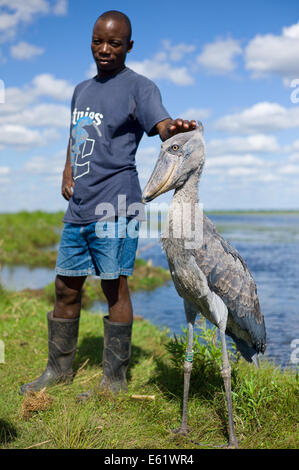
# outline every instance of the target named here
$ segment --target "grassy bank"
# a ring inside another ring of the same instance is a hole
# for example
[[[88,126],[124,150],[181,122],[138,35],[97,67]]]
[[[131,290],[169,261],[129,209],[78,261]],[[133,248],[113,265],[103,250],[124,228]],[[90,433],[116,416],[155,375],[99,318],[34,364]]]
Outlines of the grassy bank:
[[[299,210],[294,209],[284,210],[275,209],[271,210],[270,209],[250,210],[245,210],[239,209],[241,210],[214,210],[206,211],[207,215],[259,215],[263,216],[268,215],[293,215],[298,216],[299,214]]]
[[[29,212],[24,211],[12,214],[0,214],[0,239],[2,242],[0,252],[0,264],[17,265],[26,265],[30,267],[46,267],[53,268],[56,262],[57,252],[55,245],[59,242],[62,225],[63,212],[51,213],[40,211]]]
[[[64,212],[48,213],[41,211],[29,212],[23,211],[13,214],[0,214],[0,267],[4,264],[11,266],[25,265],[31,268],[40,267],[46,267],[54,269],[57,256],[57,244],[59,243],[61,230],[63,226],[62,220]],[[134,277],[129,278],[129,287],[132,292],[139,290],[151,290],[161,286],[171,279],[169,271],[162,268],[153,266],[142,259],[136,259]],[[98,280],[92,278],[88,278],[83,289],[83,307],[87,308],[96,300],[105,300]],[[54,289],[54,283],[50,283],[45,289],[31,290],[31,295],[44,298],[51,303],[55,300]]]
[[[71,386],[55,385],[30,408],[23,397],[17,394],[21,384],[38,376],[45,367],[47,358],[47,336],[46,313],[52,306],[45,298],[34,297],[29,294],[2,291],[0,297],[0,338],[5,342],[5,363],[0,365],[0,448],[83,448],[116,449],[151,448],[170,449],[199,448],[198,442],[202,444],[201,448],[210,448],[227,442],[227,416],[222,380],[219,372],[220,350],[214,332],[198,328],[189,404],[189,424],[192,430],[187,438],[173,434],[169,430],[179,426],[183,385],[182,364],[186,339],[174,340],[146,321],[136,319],[133,330],[132,355],[129,371],[129,392],[113,397],[102,393],[85,405],[77,405],[76,395],[94,386],[101,377],[101,352],[103,344],[102,316],[91,314],[83,310],[81,319],[77,357],[75,363],[76,376]],[[232,377],[233,401],[235,416],[236,433],[242,448],[297,448],[299,443],[298,430],[298,381],[294,373],[289,371],[284,372],[265,362],[259,371],[240,360],[233,358]],[[136,400],[131,398],[132,394],[155,396],[154,400]]]
[[[45,267],[54,268],[57,254],[57,245],[60,239],[60,233],[63,226],[62,220],[64,212],[50,213],[39,211],[30,212],[22,211],[14,214],[0,214],[0,264],[17,265],[26,265],[32,267]],[[290,215],[299,216],[299,211],[243,211],[208,211],[206,215],[259,215],[263,216],[270,215]],[[218,226],[220,233],[224,227]],[[262,228],[255,228],[258,230],[269,230]]]

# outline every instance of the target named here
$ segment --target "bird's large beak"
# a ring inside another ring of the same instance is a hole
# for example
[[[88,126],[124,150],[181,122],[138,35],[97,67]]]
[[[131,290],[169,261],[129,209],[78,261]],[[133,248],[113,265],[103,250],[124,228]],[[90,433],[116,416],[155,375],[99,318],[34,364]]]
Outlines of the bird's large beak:
[[[152,174],[145,188],[144,187],[142,198],[144,203],[151,201],[161,194],[167,191],[171,188],[174,178],[175,171],[178,165],[178,157],[168,154],[162,150],[159,156]]]

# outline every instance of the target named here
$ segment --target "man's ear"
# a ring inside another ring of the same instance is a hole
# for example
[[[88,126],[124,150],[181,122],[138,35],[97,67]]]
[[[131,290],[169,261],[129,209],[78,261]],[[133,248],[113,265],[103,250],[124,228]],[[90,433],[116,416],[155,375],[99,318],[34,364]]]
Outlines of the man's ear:
[[[134,42],[135,41],[131,40],[130,39],[127,51],[128,53],[131,52],[132,48],[133,48]]]

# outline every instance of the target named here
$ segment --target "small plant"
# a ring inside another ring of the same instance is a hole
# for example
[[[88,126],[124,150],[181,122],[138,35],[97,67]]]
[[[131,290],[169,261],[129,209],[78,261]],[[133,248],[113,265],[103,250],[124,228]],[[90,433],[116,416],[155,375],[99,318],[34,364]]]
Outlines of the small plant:
[[[198,372],[206,373],[216,369],[220,371],[222,364],[222,353],[221,346],[218,340],[218,331],[217,327],[208,328],[206,320],[203,317],[196,325],[198,328],[198,332],[194,331],[193,349],[194,353],[193,360],[193,367]],[[187,328],[182,328],[183,335],[178,338],[175,334],[173,339],[170,340],[166,347],[171,354],[171,358],[173,365],[180,370],[183,366],[188,340]],[[230,359],[236,359],[237,357],[236,351],[234,345],[231,346],[235,349],[229,352]]]
[[[240,383],[236,391],[232,391],[233,402],[236,409],[240,417],[249,421],[255,421],[259,428],[261,426],[260,415],[260,410],[269,402],[273,399],[275,392],[275,386],[270,387],[262,386],[256,382],[254,375],[248,378],[244,377]]]

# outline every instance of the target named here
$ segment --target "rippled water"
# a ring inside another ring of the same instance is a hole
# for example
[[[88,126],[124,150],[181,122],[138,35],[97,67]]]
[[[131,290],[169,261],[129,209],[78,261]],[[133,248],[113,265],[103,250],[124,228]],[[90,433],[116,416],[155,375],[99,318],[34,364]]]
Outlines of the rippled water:
[[[291,354],[295,350],[291,346],[292,341],[299,339],[299,215],[257,215],[249,214],[247,215],[215,215],[210,217],[216,225],[223,237],[230,241],[246,261],[256,281],[261,307],[264,314],[267,332],[267,356],[283,367],[292,365],[291,360]],[[131,294],[135,314],[141,315],[160,327],[167,327],[171,333],[180,334],[182,326],[186,325],[182,299],[177,294],[172,282],[152,292],[139,292]],[[26,287],[39,288],[54,280],[54,274],[52,270],[42,268],[31,270],[25,267],[12,268],[4,267],[2,273],[2,283],[12,289],[22,289]],[[154,265],[168,267],[166,258],[157,239],[152,240],[141,238],[139,242],[140,256],[146,259],[151,259]],[[92,311],[106,310],[106,306],[98,302],[93,305]]]

